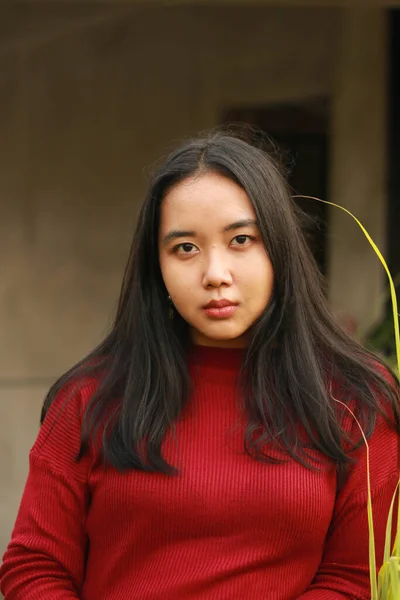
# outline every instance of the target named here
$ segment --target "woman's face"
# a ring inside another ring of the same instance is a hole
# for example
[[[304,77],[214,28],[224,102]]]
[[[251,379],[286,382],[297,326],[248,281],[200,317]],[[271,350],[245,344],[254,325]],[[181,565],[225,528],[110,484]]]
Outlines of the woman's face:
[[[171,189],[164,198],[161,208],[159,239],[159,256],[162,275],[167,289],[175,308],[189,325],[194,343],[212,346],[241,347],[246,345],[248,331],[269,303],[273,289],[273,269],[260,236],[253,207],[245,191],[231,180],[215,173],[209,173],[185,180]]]

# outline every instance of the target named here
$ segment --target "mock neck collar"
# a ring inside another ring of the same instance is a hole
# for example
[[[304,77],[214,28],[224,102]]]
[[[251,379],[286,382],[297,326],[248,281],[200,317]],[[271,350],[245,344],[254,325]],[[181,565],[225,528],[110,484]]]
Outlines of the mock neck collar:
[[[240,370],[245,354],[245,348],[227,348],[210,346],[196,345],[191,345],[189,353],[190,361],[203,366],[220,367],[232,370]]]

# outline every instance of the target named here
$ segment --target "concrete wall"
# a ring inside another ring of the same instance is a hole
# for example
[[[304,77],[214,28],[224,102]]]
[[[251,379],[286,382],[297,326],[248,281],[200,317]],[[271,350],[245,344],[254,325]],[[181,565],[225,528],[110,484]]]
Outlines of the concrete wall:
[[[6,548],[27,472],[27,455],[37,432],[41,402],[51,380],[79,358],[102,337],[113,309],[137,211],[145,186],[145,168],[161,154],[171,140],[218,123],[220,111],[227,106],[263,103],[331,94],[331,77],[337,14],[332,10],[247,8],[135,8],[128,5],[100,12],[82,5],[52,7],[48,4],[29,8],[24,5],[0,8],[0,429],[0,553]]]
[[[331,135],[330,199],[352,211],[367,229],[385,257],[386,255],[387,205],[387,185],[388,108],[387,88],[389,22],[387,13],[375,8],[362,10],[348,9],[343,15],[335,64],[335,81],[332,105]],[[345,308],[345,314],[358,322],[358,334],[362,337],[375,325],[379,323],[384,313],[383,286],[387,287],[387,278],[383,268],[357,224],[347,214],[333,207],[330,211],[330,235],[328,241],[330,302],[333,309],[339,315]]]

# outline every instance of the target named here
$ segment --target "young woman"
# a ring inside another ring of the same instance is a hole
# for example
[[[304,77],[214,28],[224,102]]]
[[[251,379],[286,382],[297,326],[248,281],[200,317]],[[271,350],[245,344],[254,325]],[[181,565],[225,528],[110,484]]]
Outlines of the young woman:
[[[295,210],[283,178],[273,160],[259,148],[224,132],[188,142],[170,155],[155,176],[141,210],[113,329],[98,347],[57,382],[45,401],[40,432],[30,454],[30,470],[13,534],[1,570],[1,587],[6,600],[164,600],[168,599],[367,600],[370,596],[368,555],[366,449],[353,414],[369,438],[371,480],[378,568],[382,561],[386,521],[398,477],[397,455],[399,424],[396,378],[335,324],[327,306],[318,271],[301,232]]]

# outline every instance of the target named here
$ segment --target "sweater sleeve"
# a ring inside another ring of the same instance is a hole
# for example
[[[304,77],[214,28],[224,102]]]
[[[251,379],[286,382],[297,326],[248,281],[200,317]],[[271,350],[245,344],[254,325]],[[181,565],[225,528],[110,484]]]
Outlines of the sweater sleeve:
[[[29,456],[29,472],[11,540],[5,553],[0,571],[1,590],[6,600],[77,600],[83,583],[87,541],[85,525],[89,498],[87,481],[90,458],[85,456],[79,463],[75,460],[80,444],[83,391],[64,390],[53,402]]]
[[[297,600],[367,600],[371,599],[369,569],[369,536],[367,514],[367,454],[365,444],[355,452],[356,463],[352,465],[345,483],[337,495],[333,517],[325,543],[323,557],[315,577],[308,589]],[[378,418],[377,424],[369,442],[371,490],[377,567],[377,573],[382,564],[387,520],[391,503],[399,477],[398,466],[398,435],[383,418]]]

